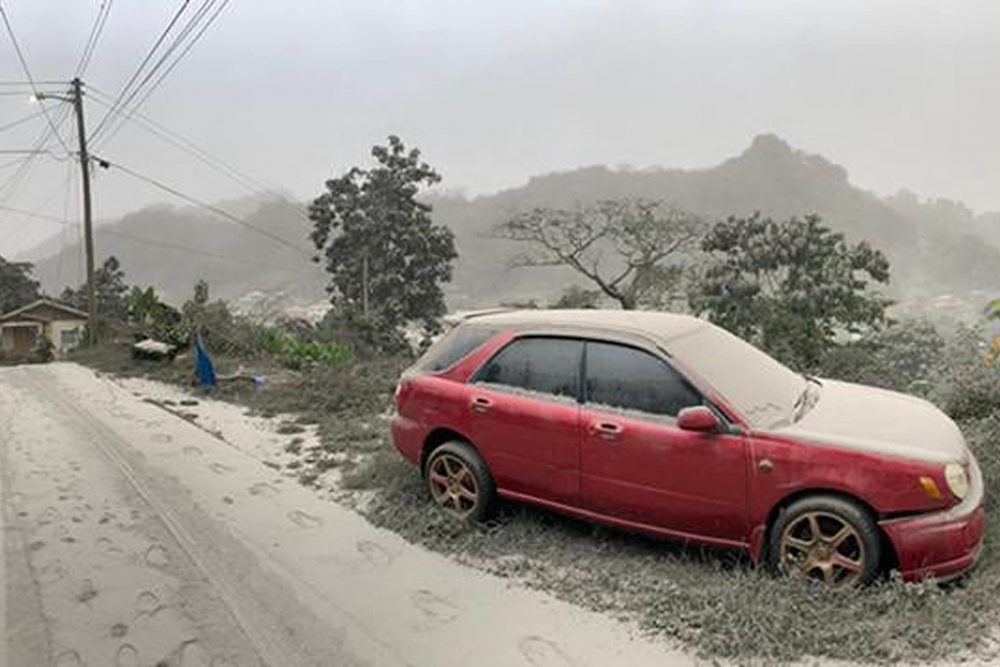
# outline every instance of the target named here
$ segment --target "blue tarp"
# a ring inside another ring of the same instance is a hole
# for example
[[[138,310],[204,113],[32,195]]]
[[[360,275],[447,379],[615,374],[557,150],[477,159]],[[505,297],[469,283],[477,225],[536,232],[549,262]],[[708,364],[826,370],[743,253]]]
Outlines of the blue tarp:
[[[201,387],[208,388],[213,388],[217,385],[215,370],[207,351],[200,337],[196,341],[195,348],[197,379]]]

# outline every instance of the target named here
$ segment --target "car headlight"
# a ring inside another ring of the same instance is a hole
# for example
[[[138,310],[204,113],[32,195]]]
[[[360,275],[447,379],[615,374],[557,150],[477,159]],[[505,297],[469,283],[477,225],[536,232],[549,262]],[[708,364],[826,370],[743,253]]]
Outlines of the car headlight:
[[[945,468],[945,478],[949,488],[952,493],[957,499],[961,500],[965,498],[969,490],[969,478],[965,468],[961,465],[957,463],[950,463]]]

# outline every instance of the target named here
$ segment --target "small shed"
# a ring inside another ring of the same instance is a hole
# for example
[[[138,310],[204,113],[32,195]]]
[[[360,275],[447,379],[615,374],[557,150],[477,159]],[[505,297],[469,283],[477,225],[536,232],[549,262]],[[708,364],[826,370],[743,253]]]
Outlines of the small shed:
[[[0,349],[5,353],[17,355],[25,355],[29,353],[40,336],[46,337],[54,346],[54,352],[57,357],[75,347],[81,342],[88,317],[86,313],[52,299],[42,298],[30,304],[0,315]]]

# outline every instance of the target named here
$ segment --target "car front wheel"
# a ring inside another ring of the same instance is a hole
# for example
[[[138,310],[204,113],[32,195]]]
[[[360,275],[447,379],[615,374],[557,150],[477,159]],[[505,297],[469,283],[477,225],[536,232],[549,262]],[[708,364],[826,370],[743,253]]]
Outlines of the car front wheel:
[[[425,465],[425,478],[432,498],[437,505],[455,518],[465,521],[479,522],[489,518],[494,506],[496,494],[494,481],[485,463],[473,447],[464,442],[452,441],[444,444],[433,450]]]
[[[832,588],[843,588],[868,584],[877,574],[881,559],[881,542],[877,527],[867,512],[854,502],[835,496],[818,495],[799,499],[783,510],[776,519],[770,533],[768,556],[772,569],[782,574],[804,577]]]

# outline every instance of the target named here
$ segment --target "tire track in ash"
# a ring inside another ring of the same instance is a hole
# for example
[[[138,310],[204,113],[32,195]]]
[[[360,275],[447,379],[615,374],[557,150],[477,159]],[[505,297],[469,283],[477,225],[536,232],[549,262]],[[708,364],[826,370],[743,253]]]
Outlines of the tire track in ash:
[[[63,397],[28,374],[21,374],[19,378],[38,398],[70,417],[79,428],[90,436],[87,440],[114,469],[157,518],[183,554],[209,585],[262,664],[272,667],[292,667],[316,663],[304,655],[301,639],[282,626],[268,621],[261,611],[257,602],[248,600],[239,592],[246,589],[246,582],[237,582],[229,573],[226,564],[210,557],[208,553],[185,528],[183,522],[171,506],[161,500],[121,452],[131,445],[98,419]],[[337,657],[337,664],[351,664],[356,661],[342,655]]]

